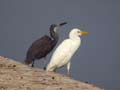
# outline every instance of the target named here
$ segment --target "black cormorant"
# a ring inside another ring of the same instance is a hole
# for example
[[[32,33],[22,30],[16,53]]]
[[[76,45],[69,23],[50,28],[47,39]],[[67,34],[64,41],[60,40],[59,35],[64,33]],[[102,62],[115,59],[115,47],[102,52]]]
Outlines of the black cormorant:
[[[50,36],[44,35],[46,36],[44,36],[32,43],[32,44],[28,50],[26,56],[25,64],[30,65],[33,67],[34,67],[34,61],[37,59],[45,58],[47,55],[48,54],[51,52],[57,43],[59,38],[57,31],[57,30],[59,27],[64,25],[68,23],[64,22],[62,23],[58,24],[60,25],[52,24],[50,27]]]

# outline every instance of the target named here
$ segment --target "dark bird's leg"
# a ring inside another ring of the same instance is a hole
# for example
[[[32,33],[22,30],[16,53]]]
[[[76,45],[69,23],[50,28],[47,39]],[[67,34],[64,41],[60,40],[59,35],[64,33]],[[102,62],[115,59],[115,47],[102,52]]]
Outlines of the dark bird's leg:
[[[46,66],[42,69],[45,70],[46,70]]]
[[[36,60],[33,60],[31,67],[34,67],[34,61]]]
[[[46,59],[42,62],[44,62],[44,66],[43,69],[46,70],[46,63],[47,57],[45,55],[44,59]]]

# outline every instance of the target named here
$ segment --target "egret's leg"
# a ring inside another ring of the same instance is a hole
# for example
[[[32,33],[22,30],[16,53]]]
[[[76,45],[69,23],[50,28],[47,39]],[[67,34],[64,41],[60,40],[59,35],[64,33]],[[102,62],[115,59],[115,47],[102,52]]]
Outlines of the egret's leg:
[[[67,67],[67,75],[70,76],[72,76],[70,74],[70,70],[71,62],[68,62]]]

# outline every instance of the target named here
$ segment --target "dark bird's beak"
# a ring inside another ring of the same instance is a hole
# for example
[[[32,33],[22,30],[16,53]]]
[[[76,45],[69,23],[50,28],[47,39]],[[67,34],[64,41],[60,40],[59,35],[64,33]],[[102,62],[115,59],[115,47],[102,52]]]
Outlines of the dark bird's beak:
[[[64,23],[61,23],[57,26],[62,26],[68,23],[66,22],[62,22]]]

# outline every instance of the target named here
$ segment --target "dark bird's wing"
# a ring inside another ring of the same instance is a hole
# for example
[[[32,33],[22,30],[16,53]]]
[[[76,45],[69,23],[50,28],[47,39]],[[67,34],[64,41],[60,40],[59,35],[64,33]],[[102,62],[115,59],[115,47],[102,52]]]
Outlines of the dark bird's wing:
[[[26,59],[39,59],[46,56],[52,49],[51,44],[52,41],[50,37],[46,36],[43,36],[43,37],[35,41],[28,50]]]

